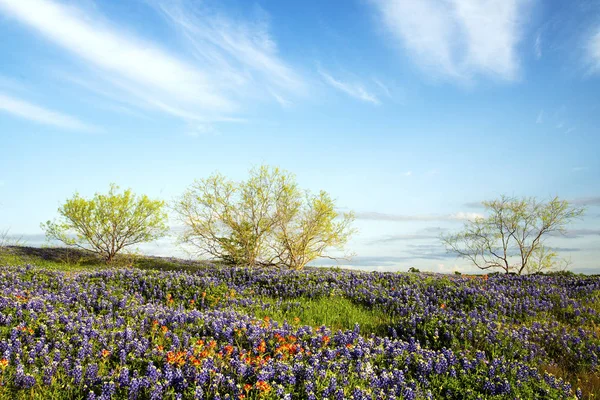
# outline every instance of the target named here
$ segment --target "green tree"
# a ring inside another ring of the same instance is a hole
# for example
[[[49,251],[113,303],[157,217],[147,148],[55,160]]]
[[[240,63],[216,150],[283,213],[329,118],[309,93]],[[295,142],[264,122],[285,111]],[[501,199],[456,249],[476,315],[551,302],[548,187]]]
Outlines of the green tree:
[[[164,201],[150,199],[146,196],[135,196],[129,188],[120,194],[118,186],[111,184],[108,194],[97,194],[90,200],[80,197],[77,193],[62,206],[58,209],[59,219],[40,224],[48,239],[54,239],[62,242],[66,245],[91,251],[102,257],[107,263],[111,263],[116,255],[125,248],[138,244],[155,240],[165,235],[168,231]]]
[[[334,208],[334,203],[324,191],[315,197],[299,189],[292,174],[275,167],[262,166],[250,170],[250,176],[246,181],[233,182],[218,173],[196,182],[175,202],[174,207],[184,225],[184,230],[180,238],[181,242],[194,246],[200,255],[207,255],[231,264],[251,266],[280,266],[299,269],[318,257],[328,257],[325,252],[333,247],[343,247],[352,232],[348,227],[353,218],[351,214],[340,215]]]
[[[566,225],[574,219],[582,216],[584,212],[583,208],[573,206],[566,201],[556,197],[546,202],[541,202],[533,198],[515,198],[503,196],[500,199],[482,202],[483,206],[489,215],[485,217],[480,217],[466,222],[463,230],[458,233],[441,237],[449,251],[469,260],[480,269],[498,269],[519,274],[537,272],[558,267],[562,262],[554,251],[545,245],[546,238],[557,233],[564,234]]]
[[[336,211],[334,202],[326,192],[322,191],[316,196],[306,192],[303,197],[299,192],[293,192],[290,200],[284,203],[280,198],[277,202],[277,216],[272,244],[272,248],[276,264],[293,269],[301,269],[310,262],[318,258],[324,258],[337,259],[326,254],[326,250],[334,247],[341,251],[355,230],[349,228],[354,219],[354,215],[350,213],[341,214]]]

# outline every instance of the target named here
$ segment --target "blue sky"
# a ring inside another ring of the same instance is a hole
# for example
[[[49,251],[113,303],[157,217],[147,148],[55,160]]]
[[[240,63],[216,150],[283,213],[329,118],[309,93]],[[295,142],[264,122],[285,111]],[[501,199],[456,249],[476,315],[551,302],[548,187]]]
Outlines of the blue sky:
[[[280,1],[56,0],[0,0],[0,226],[34,244],[42,244],[39,223],[55,217],[58,206],[76,191],[85,196],[108,189],[110,182],[171,201],[195,180],[218,170],[233,179],[243,179],[250,167],[261,164],[276,165],[295,173],[301,187],[331,192],[341,208],[355,210],[359,232],[348,246],[357,255],[348,265],[369,269],[405,270],[411,266],[434,271],[470,270],[466,262],[445,254],[437,239],[440,233],[460,228],[465,219],[482,212],[472,204],[504,194],[517,196],[560,197],[588,207],[585,218],[571,225],[569,237],[552,240],[578,271],[600,272],[600,156],[600,0],[547,1],[535,0],[361,0],[284,2]],[[156,254],[179,254],[168,239],[141,249]]]

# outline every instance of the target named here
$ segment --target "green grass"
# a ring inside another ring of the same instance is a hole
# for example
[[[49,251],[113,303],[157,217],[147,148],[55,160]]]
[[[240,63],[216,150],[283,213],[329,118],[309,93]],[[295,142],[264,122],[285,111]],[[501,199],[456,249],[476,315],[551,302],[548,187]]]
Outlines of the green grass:
[[[261,298],[264,308],[260,304],[244,308],[240,310],[261,319],[268,317],[272,320],[282,323],[287,322],[293,325],[308,325],[318,327],[324,325],[335,331],[339,329],[345,330],[354,328],[356,323],[360,324],[360,332],[364,335],[375,334],[384,336],[389,334],[389,328],[394,322],[390,315],[380,310],[367,308],[341,296],[331,296],[333,297],[311,298],[300,297],[292,300],[283,300],[271,298]]]
[[[110,265],[93,253],[81,250],[58,247],[45,247],[39,248],[19,246],[0,247],[0,266],[8,265],[23,266],[28,264],[47,269],[69,272],[90,271],[114,267],[134,267],[146,270],[160,270],[164,271],[181,270],[191,271],[206,265],[200,261],[189,261],[170,258],[154,257],[135,254],[119,254]]]
[[[71,261],[49,260],[38,257],[21,254],[16,254],[5,249],[0,249],[0,265],[5,266],[5,265],[20,266],[31,264],[45,269],[69,272],[90,270],[99,268],[104,266],[96,263],[92,265],[80,263],[75,260]]]

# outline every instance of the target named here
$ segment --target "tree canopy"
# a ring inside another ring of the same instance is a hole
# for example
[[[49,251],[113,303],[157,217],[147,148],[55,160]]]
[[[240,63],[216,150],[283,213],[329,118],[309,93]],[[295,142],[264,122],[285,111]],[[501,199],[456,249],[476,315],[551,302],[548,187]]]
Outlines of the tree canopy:
[[[129,188],[120,194],[118,186],[111,184],[108,194],[102,194],[96,193],[94,197],[88,200],[76,194],[58,209],[59,216],[58,220],[47,222],[41,225],[45,232],[48,239],[58,240],[69,246],[76,247],[94,252],[103,258],[108,263],[112,262],[115,256],[125,248],[138,244],[155,240],[165,235],[169,229],[166,224],[167,218],[164,201],[153,200],[144,195],[136,197]]]
[[[352,213],[338,213],[331,197],[323,191],[316,195],[300,190],[293,175],[276,167],[261,166],[250,170],[250,176],[246,181],[234,182],[217,173],[205,179],[198,180],[175,202],[174,207],[185,227],[180,238],[182,242],[194,246],[200,253],[233,264],[251,266],[279,266],[296,269],[300,269],[310,262],[320,257],[336,258],[326,255],[331,248],[343,248],[353,231],[350,227],[354,217]]]
[[[564,234],[566,225],[573,220],[583,215],[584,209],[580,207],[574,207],[566,201],[555,197],[543,203],[534,198],[518,198],[503,196],[498,199],[481,203],[489,215],[486,217],[480,217],[466,222],[463,231],[441,237],[449,251],[469,260],[480,269],[501,269],[507,273],[512,272],[519,274],[537,272],[554,268],[564,262],[545,242],[552,234]]]

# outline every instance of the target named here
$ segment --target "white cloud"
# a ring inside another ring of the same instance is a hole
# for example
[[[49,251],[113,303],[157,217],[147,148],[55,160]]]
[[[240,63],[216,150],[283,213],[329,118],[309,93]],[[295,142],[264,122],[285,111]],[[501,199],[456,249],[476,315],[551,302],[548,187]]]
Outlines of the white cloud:
[[[458,221],[471,220],[482,217],[484,216],[480,213],[466,212],[460,212],[452,214],[436,215],[410,215],[392,214],[376,212],[356,212],[356,219],[361,220],[384,221],[404,222],[413,221]]]
[[[467,80],[478,74],[496,77],[506,80],[514,80],[518,77],[519,65],[516,48],[521,38],[521,17],[528,0],[451,0],[444,1],[433,0],[372,0],[384,25],[396,39],[400,41],[417,63],[432,73],[460,80]]]
[[[597,33],[591,37],[588,43],[587,48],[588,55],[590,67],[590,71],[593,73],[600,73],[600,29],[598,29]]]
[[[358,83],[343,82],[343,81],[336,79],[326,72],[319,69],[319,74],[321,75],[325,82],[336,89],[341,91],[354,98],[377,105],[381,104],[380,103],[379,99],[373,94],[369,92],[364,88],[362,84]]]
[[[193,46],[196,57],[203,62],[207,62],[225,70],[231,80],[238,83],[245,83],[259,80],[284,90],[296,93],[303,93],[306,88],[302,77],[279,57],[276,43],[269,34],[268,18],[265,12],[258,7],[258,20],[250,23],[230,19],[212,11],[208,11],[206,7],[199,2],[188,1],[172,2],[157,0],[158,8],[173,25],[180,30]],[[254,71],[254,75],[248,74],[247,70]]]
[[[540,124],[543,123],[544,115],[544,110],[540,110],[537,116],[536,120],[536,124]]]
[[[214,136],[219,135],[219,131],[215,127],[214,125],[210,124],[197,123],[197,124],[190,125],[185,133],[187,136],[194,137],[205,136],[209,135]]]
[[[404,173],[403,174],[403,175],[408,177],[412,175],[412,171],[408,171]]]
[[[74,117],[44,108],[34,104],[0,93],[0,110],[17,117],[33,121],[41,124],[48,125],[71,130],[84,131],[88,132],[97,131],[97,129],[85,123]]]
[[[388,98],[392,98],[392,96],[388,86],[383,83],[378,79],[377,78],[373,78],[373,80],[375,83]]]
[[[177,2],[178,6],[167,6],[160,3],[157,8],[191,41],[192,54],[179,55],[106,22],[102,16],[52,0],[0,0],[0,11],[12,17],[83,61],[86,68],[80,75],[88,88],[120,103],[127,103],[143,109],[156,109],[189,122],[238,121],[232,115],[240,112],[244,101],[262,96],[269,91],[270,86],[296,93],[304,90],[303,79],[278,58],[276,44],[268,35],[266,23],[248,24],[218,16],[200,14],[201,2],[194,8],[183,8],[183,2]]]
[[[215,89],[214,84],[205,74],[153,45],[117,31],[94,20],[80,10],[47,0],[21,0],[17,2],[6,0],[0,0],[0,5],[7,13],[36,30],[48,39],[83,59],[93,66],[113,74],[115,78],[121,79],[145,90],[147,95],[167,95],[178,98],[185,102],[212,109],[230,109],[233,104]]]
[[[541,40],[541,33],[538,33],[534,44],[534,52],[537,59],[539,59],[542,57]]]
[[[474,220],[478,218],[483,218],[484,216],[483,215],[479,213],[469,212],[457,212],[459,213],[451,214],[449,217],[450,220]]]
[[[270,91],[270,93],[282,107],[287,108],[288,108],[293,104],[276,92],[272,91]]]

